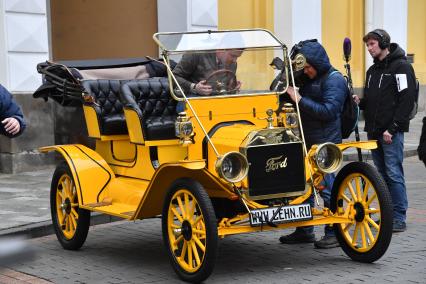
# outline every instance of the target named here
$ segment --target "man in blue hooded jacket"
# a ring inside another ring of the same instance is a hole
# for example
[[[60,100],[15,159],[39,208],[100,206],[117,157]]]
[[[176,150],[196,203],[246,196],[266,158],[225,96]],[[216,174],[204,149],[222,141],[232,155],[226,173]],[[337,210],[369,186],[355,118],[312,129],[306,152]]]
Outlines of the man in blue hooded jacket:
[[[21,134],[24,130],[26,126],[22,112],[20,108],[13,98],[9,91],[1,85],[0,86],[0,134],[4,135],[8,137],[15,137]]]
[[[346,81],[340,72],[339,72],[331,66],[328,56],[322,45],[315,40],[310,40],[299,43],[299,52],[305,56],[306,62],[304,69],[304,73],[307,78],[305,82],[298,92],[290,86],[287,92],[291,99],[299,104],[300,112],[307,149],[310,149],[312,145],[328,142],[338,143],[342,143],[341,126],[341,122],[340,118],[342,111],[345,98],[349,95]],[[339,246],[332,226],[325,226],[325,234],[320,240],[315,241],[314,229],[312,225],[307,227],[299,227],[292,234],[280,237],[280,242],[287,244],[302,243],[309,243],[314,242],[315,247],[320,248],[330,248]],[[324,189],[319,192],[324,201],[324,206],[330,208],[330,199],[333,182],[335,178],[335,174],[327,174],[324,180]],[[312,207],[315,204],[312,196],[309,201]]]

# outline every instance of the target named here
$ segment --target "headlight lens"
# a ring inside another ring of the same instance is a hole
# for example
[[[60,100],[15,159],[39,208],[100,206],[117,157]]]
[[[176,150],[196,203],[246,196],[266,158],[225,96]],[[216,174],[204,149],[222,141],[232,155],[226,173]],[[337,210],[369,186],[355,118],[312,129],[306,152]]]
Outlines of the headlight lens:
[[[318,167],[322,172],[326,173],[330,173],[334,172],[341,166],[343,158],[342,153],[336,145],[332,143],[326,143],[319,145],[315,153],[315,161]]]
[[[218,159],[216,163],[216,170],[219,176],[227,181],[232,183],[241,181],[247,176],[248,172],[248,162],[245,156],[238,152],[229,152],[223,156]]]
[[[286,116],[286,127],[293,128],[297,126],[297,114],[295,113],[287,113]]]

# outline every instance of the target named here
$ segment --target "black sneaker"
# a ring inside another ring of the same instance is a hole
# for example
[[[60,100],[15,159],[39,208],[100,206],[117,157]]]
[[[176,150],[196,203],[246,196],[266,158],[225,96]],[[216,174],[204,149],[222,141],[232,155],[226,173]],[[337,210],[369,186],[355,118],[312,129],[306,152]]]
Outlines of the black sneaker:
[[[290,244],[307,243],[311,243],[315,242],[315,236],[312,232],[312,234],[309,234],[302,232],[296,230],[296,231],[288,235],[282,236],[279,239],[280,242],[284,244]]]
[[[402,232],[406,231],[406,223],[402,221],[394,221],[393,224],[393,232]]]
[[[319,240],[314,242],[314,246],[317,248],[322,249],[326,249],[333,248],[341,246],[340,245],[336,237],[334,236],[324,236]]]

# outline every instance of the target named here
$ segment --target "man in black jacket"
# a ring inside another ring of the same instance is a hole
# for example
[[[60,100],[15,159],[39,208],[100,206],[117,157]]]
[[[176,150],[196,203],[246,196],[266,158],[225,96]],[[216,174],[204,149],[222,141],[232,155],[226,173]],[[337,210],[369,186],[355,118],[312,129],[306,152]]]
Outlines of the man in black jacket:
[[[372,155],[374,163],[383,177],[391,193],[393,204],[393,232],[404,232],[406,228],[406,212],[408,205],[403,167],[404,132],[409,132],[409,115],[413,107],[416,89],[416,82],[414,70],[406,58],[404,50],[395,43],[390,43],[390,35],[382,29],[376,29],[365,35],[363,39],[370,54],[374,60],[374,64],[367,70],[364,91],[364,97],[360,100],[356,95],[354,98],[364,112],[365,120],[365,129],[369,139],[377,140],[378,148],[372,151]]]

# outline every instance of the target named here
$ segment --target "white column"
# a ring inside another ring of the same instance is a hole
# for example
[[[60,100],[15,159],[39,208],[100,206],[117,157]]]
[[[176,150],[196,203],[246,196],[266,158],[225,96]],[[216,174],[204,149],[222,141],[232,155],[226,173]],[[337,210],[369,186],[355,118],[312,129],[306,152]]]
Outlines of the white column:
[[[4,1],[0,1],[0,84],[1,84],[7,87],[8,78],[7,75],[7,46],[6,42],[5,25],[5,24]]]
[[[366,17],[365,28],[366,33],[378,28],[386,30],[391,35],[391,42],[397,42],[403,50],[406,51],[407,45],[407,22],[408,6],[407,0],[366,0],[365,7],[365,13]],[[371,55],[370,57],[366,51],[366,68],[370,67],[372,63]]]
[[[322,33],[321,32],[322,15],[321,8],[322,1],[314,0],[274,0],[274,27],[275,33],[281,41],[282,41],[290,48],[295,44],[302,40],[317,38],[321,42]]]
[[[218,5],[217,0],[188,0],[188,30],[194,31],[199,30],[217,30],[218,26]]]
[[[204,30],[217,30],[218,22],[218,7],[217,0],[157,0],[158,22],[158,32],[178,32]]]
[[[0,46],[0,61],[1,65],[0,78],[2,84],[12,92],[32,92],[41,84],[41,77],[36,70],[36,65],[40,62],[49,59],[48,46],[46,8],[46,0],[3,0],[0,12],[0,21],[3,25],[0,34],[0,40],[3,42]]]

